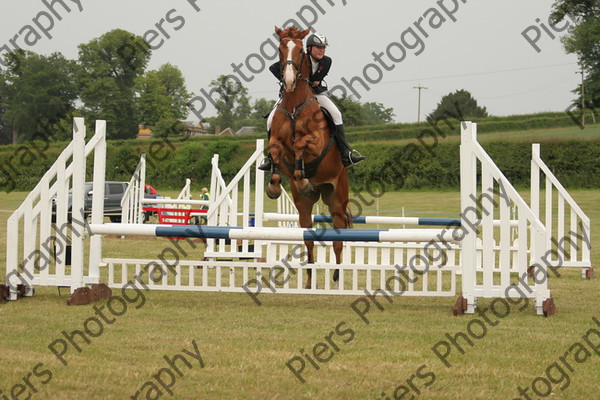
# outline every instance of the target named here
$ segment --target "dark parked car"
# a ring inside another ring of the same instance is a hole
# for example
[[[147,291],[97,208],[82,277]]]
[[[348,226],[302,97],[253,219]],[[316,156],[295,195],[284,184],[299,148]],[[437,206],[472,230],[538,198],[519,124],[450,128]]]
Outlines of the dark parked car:
[[[104,205],[104,216],[108,216],[112,222],[120,222],[122,213],[121,201],[128,186],[128,182],[107,181],[105,182]],[[93,182],[86,182],[84,191],[85,195],[84,200],[84,215],[87,219],[91,214],[93,194]],[[71,214],[72,210],[71,192],[70,190],[68,200],[68,219],[70,222],[72,218]],[[54,197],[53,200],[52,221],[55,222],[55,211],[56,207],[55,203],[56,199]],[[160,197],[157,195],[149,194],[145,194],[145,198],[155,198]]]

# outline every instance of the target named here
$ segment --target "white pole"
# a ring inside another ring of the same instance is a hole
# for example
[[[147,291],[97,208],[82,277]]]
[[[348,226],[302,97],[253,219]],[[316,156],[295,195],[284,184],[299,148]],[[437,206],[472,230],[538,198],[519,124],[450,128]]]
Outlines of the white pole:
[[[467,226],[466,216],[466,211],[476,206],[474,202],[476,198],[476,162],[473,150],[473,143],[476,139],[476,124],[469,121],[461,122],[460,168],[461,204],[461,218],[463,225]],[[475,298],[474,294],[475,274],[477,252],[476,245],[477,233],[466,230],[465,236],[461,242],[462,287],[462,295],[467,301],[467,308],[466,313],[474,313],[475,307]]]

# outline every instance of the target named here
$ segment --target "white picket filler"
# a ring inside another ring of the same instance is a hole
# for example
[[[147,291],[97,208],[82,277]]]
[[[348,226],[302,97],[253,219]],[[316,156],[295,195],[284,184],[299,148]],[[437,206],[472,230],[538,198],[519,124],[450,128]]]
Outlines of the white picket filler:
[[[418,241],[417,231],[435,232],[435,229],[406,229],[407,236],[405,241],[373,242],[361,241],[344,242],[340,272],[341,279],[337,290],[341,291],[350,290],[350,294],[383,289],[391,295],[414,296],[456,296],[457,275],[461,274],[460,260],[461,256],[459,243],[449,240],[442,245],[434,245],[426,241]],[[298,227],[298,214],[293,201],[282,187],[282,195],[277,201],[277,213],[263,213],[264,222],[273,221],[281,228]],[[303,242],[294,242],[274,240],[266,243],[267,261],[281,264],[291,254],[298,254]],[[354,218],[361,221],[354,223],[389,224],[398,227],[405,224],[418,225],[417,218],[385,217],[359,217]],[[335,264],[335,256],[331,241],[315,247],[316,264]],[[313,221],[324,228],[333,229],[328,214],[313,215]],[[324,269],[320,278],[329,291],[330,270]],[[303,257],[300,261],[303,265],[307,260]],[[439,222],[431,225],[446,226]],[[294,265],[286,260],[285,264]],[[437,229],[437,234],[444,232]],[[321,270],[317,267],[317,274]],[[344,279],[345,274],[349,275]]]
[[[546,248],[554,250],[550,253],[552,266],[582,268],[582,277],[592,278],[593,274],[593,268],[591,264],[591,231],[590,218],[585,214],[577,203],[567,191],[540,157],[540,144],[532,144],[531,179],[531,207],[534,213],[544,222],[547,231]],[[541,212],[540,195],[540,172],[545,178],[545,201],[544,212]]]
[[[92,211],[102,216],[103,205],[106,147],[105,135],[106,127],[105,121],[96,121],[96,134],[85,144],[86,130],[83,118],[74,118],[73,140],[62,152],[55,163],[44,175],[17,210],[7,220],[7,240],[6,281],[9,287],[9,300],[16,300],[18,291],[25,296],[32,296],[34,285],[47,286],[69,286],[71,293],[77,288],[85,285],[99,282],[99,267],[102,236],[91,237],[88,270],[84,269],[84,238],[87,234],[83,212],[86,162],[88,155],[94,152],[94,175]],[[68,195],[72,187],[72,217],[68,216]],[[54,202],[56,210],[56,223],[52,224],[52,212]],[[70,256],[71,262],[70,271],[66,265],[66,259]],[[101,223],[102,219],[92,218],[92,223]],[[72,218],[72,225],[68,223],[68,218]],[[22,248],[19,237],[23,237]]]
[[[460,154],[461,182],[461,220],[466,236],[461,240],[462,264],[462,296],[466,303],[466,313],[473,313],[478,298],[520,298],[524,297],[534,299],[537,314],[542,315],[551,304],[548,286],[548,270],[543,258],[545,250],[546,230],[543,224],[506,178],[477,141],[476,123],[462,121]],[[518,236],[516,254],[510,236],[511,205],[515,209],[518,222]],[[497,217],[503,222],[499,228],[494,228],[493,221]],[[534,278],[528,278],[529,268],[533,266]],[[477,239],[481,239],[482,247],[478,253]],[[479,257],[482,264],[478,265],[475,254]],[[478,173],[481,186],[478,189]],[[472,222],[481,219],[479,224]]]

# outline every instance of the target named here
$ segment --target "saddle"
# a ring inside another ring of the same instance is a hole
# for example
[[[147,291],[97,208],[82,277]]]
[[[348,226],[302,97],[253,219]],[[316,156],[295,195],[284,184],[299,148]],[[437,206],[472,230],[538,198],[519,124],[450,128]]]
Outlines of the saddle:
[[[336,126],[331,115],[330,114],[325,108],[321,107],[320,108],[324,115],[327,122],[328,126],[330,130],[331,136],[334,137],[336,132]]]

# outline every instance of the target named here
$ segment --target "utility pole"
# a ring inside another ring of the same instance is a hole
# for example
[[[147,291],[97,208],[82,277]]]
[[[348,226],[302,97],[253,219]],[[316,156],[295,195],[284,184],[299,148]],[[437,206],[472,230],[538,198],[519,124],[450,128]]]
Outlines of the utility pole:
[[[585,127],[585,94],[584,77],[584,73],[583,64],[581,64],[581,71],[576,73],[577,75],[577,73],[581,74],[581,101],[582,117],[581,122],[583,127]]]
[[[419,90],[418,99],[418,118],[417,122],[419,123],[420,122],[420,118],[421,100],[421,91],[428,88],[423,86],[422,87],[420,83],[419,86],[413,87],[413,89],[417,89]]]

